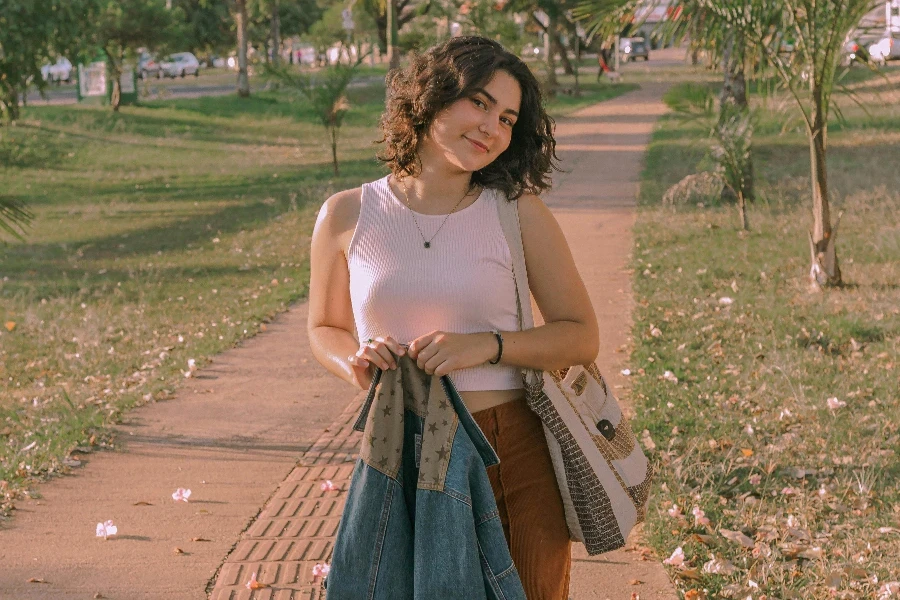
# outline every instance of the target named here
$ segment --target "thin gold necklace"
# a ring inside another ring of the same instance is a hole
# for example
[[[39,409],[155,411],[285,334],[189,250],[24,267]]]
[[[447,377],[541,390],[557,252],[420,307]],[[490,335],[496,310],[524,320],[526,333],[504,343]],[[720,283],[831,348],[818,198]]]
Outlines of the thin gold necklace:
[[[435,238],[447,220],[456,210],[462,202],[472,191],[468,189],[464,196],[459,200],[451,211],[445,217],[435,233],[430,240],[426,239],[418,223],[415,213],[411,207],[405,185],[399,180],[396,182],[403,192],[406,205],[409,209],[413,217],[416,226],[424,245],[424,248],[428,249],[431,247],[431,243]]]

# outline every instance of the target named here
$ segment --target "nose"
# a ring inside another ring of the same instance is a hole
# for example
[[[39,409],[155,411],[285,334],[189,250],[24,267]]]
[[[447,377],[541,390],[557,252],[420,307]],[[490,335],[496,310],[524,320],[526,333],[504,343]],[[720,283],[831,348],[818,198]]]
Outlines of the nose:
[[[484,134],[494,137],[499,133],[499,118],[492,115],[486,115],[482,123],[479,128]]]

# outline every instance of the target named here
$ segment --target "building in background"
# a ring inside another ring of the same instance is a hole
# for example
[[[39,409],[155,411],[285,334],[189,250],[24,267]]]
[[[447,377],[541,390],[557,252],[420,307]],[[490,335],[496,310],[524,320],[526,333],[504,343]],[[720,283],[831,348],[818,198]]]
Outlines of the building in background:
[[[886,32],[889,34],[900,34],[900,0],[887,0],[885,3],[885,16]]]

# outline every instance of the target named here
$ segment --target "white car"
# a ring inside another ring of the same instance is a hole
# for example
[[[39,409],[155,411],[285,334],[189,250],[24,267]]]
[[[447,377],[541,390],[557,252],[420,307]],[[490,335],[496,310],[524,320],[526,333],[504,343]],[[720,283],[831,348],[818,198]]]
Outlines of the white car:
[[[59,57],[55,64],[46,64],[41,67],[41,73],[44,80],[50,82],[69,82],[72,76],[73,66],[69,60],[64,57]]]
[[[878,63],[883,64],[892,59],[900,59],[900,41],[896,40],[891,37],[886,37],[869,46],[868,51],[871,60]]]
[[[199,76],[200,65],[198,60],[191,52],[183,52],[170,55],[164,61],[160,63],[160,72],[163,76],[175,78],[176,77],[184,77],[191,74],[195,76]]]

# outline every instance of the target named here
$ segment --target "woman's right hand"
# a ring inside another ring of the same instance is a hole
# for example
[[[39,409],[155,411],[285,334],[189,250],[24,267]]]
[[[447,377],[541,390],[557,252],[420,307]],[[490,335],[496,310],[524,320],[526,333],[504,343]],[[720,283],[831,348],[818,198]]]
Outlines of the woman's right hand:
[[[378,367],[384,371],[398,368],[395,356],[402,356],[406,354],[406,348],[391,337],[379,337],[377,338],[363,341],[355,355],[348,356],[348,361],[352,369],[356,385],[363,390],[368,389],[374,376],[374,367]]]

